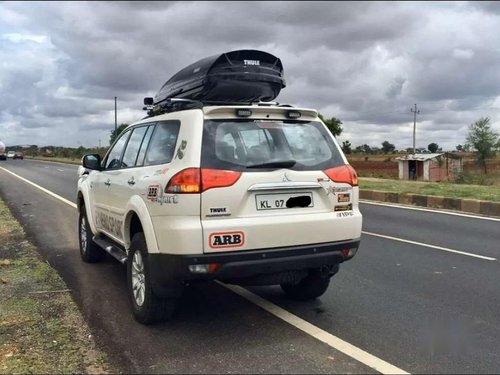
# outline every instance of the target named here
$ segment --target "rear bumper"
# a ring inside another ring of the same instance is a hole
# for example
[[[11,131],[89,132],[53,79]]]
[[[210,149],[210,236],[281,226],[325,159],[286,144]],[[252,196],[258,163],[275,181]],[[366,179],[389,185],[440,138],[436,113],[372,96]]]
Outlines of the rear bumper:
[[[279,248],[211,254],[191,255],[148,254],[149,266],[153,288],[158,295],[168,295],[169,290],[173,290],[187,281],[200,280],[214,280],[229,281],[281,273],[291,271],[296,271],[337,265],[351,258],[356,252],[360,243],[359,239],[353,240]],[[205,274],[192,273],[189,269],[189,265],[200,265],[202,264],[220,264],[216,272]],[[353,249],[353,255],[345,258],[341,251],[346,249]]]

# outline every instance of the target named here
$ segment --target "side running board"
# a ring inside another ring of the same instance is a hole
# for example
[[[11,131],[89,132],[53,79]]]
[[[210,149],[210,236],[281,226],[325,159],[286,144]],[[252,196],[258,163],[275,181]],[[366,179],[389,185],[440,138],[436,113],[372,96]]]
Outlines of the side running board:
[[[93,241],[121,263],[124,264],[127,262],[127,253],[111,241],[107,239],[100,236],[94,236]]]

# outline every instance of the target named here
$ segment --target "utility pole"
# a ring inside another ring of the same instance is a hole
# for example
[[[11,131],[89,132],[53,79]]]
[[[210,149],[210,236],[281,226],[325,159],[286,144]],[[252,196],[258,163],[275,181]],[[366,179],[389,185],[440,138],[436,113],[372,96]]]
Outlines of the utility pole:
[[[114,97],[115,103],[114,101],[115,107],[115,134],[116,136],[117,128],[117,98],[116,96]]]
[[[409,110],[414,113],[414,118],[413,137],[413,153],[415,156],[416,150],[416,117],[419,112],[420,114],[420,110],[417,109],[417,104],[414,104],[414,109],[412,108]]]

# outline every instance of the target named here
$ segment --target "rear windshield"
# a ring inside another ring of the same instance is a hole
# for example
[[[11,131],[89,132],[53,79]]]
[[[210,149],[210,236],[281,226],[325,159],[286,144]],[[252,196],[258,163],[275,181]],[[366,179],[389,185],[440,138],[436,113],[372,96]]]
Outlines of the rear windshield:
[[[273,169],[286,168],[296,170],[322,170],[345,164],[339,150],[324,127],[320,122],[279,121],[261,120],[232,120],[207,120],[204,124],[203,145],[201,165],[205,168],[223,169],[243,171],[258,171],[264,169]]]

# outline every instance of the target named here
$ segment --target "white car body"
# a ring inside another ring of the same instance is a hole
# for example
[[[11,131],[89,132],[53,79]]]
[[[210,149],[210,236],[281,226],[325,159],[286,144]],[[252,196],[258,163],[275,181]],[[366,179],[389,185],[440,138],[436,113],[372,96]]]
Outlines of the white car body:
[[[201,156],[201,134],[203,115],[202,110],[187,110],[146,119],[129,126],[174,119],[182,121],[176,151],[183,140],[189,140],[183,159],[175,158],[168,164],[99,172],[93,171],[79,180],[78,189],[84,197],[92,194],[93,199],[87,199],[90,224],[94,233],[102,232],[126,248],[130,245],[130,237],[127,232],[131,212],[138,214],[142,222],[151,222],[150,230],[146,230],[149,253],[198,254],[223,251],[239,251],[360,238],[362,218],[358,207],[359,189],[345,184],[339,184],[332,181],[317,183],[318,178],[328,178],[319,171],[302,172],[279,170],[271,172],[244,174],[233,187],[213,189],[198,195],[164,194],[164,189],[171,177],[185,168],[198,167]],[[255,196],[259,190],[249,191],[252,186],[269,183],[280,184],[285,180],[284,189],[275,188],[271,191],[283,192],[287,190],[286,182],[307,183],[316,182],[317,186],[312,191],[317,205],[306,214],[301,210],[280,212],[278,222],[274,210],[258,212],[255,205]],[[240,246],[217,249],[210,247],[209,237],[212,233],[242,231],[245,235],[245,243]],[[344,190],[352,194],[352,216],[332,215],[332,207],[338,204],[336,195],[327,191]],[[210,216],[210,209],[223,207],[231,216]],[[148,198],[149,187],[159,184],[158,197]],[[211,115],[213,108],[204,108],[205,118],[217,118]],[[133,177],[135,184],[131,186],[126,182]],[[103,220],[96,222],[96,216],[105,216]],[[111,185],[105,188],[104,182],[109,180]]]
[[[292,109],[286,107],[253,105],[249,106],[206,106],[202,108],[177,111],[147,118],[129,126],[122,134],[147,124],[175,121],[180,124],[172,160],[168,163],[104,170],[95,170],[79,167],[78,204],[80,212],[84,207],[92,234],[102,241],[100,246],[116,257],[124,262],[139,224],[144,234],[151,269],[161,267],[159,259],[168,259],[169,265],[155,271],[167,280],[184,282],[199,278],[227,281],[240,280],[234,275],[242,275],[242,279],[249,280],[264,273],[282,272],[298,268],[297,262],[291,259],[295,248],[308,259],[321,253],[328,247],[335,250],[335,260],[329,266],[338,268],[338,264],[353,257],[357,250],[361,236],[362,218],[358,205],[359,193],[356,176],[335,139],[318,117],[316,110],[292,108],[301,114],[300,123],[314,122],[323,129],[322,133],[338,154],[339,167],[352,174],[352,181],[335,182],[322,170],[295,170],[291,168],[265,168],[261,170],[243,170],[232,186],[214,187],[200,193],[186,193],[166,192],[167,187],[179,172],[192,168],[196,172],[201,168],[201,180],[206,170],[214,171],[203,167],[203,151],[204,122],[213,120],[242,121],[262,121],[263,130],[290,121],[286,113]],[[209,269],[194,269],[192,265],[219,264],[220,269],[212,274]],[[279,266],[281,250],[294,265],[288,268]],[[250,110],[252,115],[243,119],[236,115],[238,109]],[[174,258],[177,265],[186,269],[173,271],[170,265]],[[294,201],[306,206],[292,206]],[[248,262],[255,262],[254,267],[246,266]],[[225,172],[223,178],[231,176],[231,172]],[[158,286],[157,294],[164,294]],[[252,269],[261,270],[254,275]],[[110,162],[104,157],[103,164]],[[291,208],[283,207],[290,203]]]

